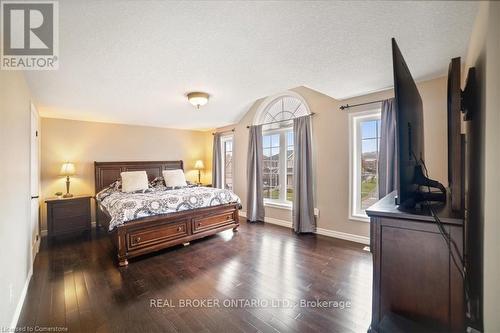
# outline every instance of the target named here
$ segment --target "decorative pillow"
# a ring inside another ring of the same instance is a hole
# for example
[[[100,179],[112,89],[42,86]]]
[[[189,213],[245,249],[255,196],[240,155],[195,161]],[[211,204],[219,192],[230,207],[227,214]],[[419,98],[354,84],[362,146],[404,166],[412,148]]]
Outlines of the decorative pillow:
[[[146,171],[133,171],[131,172],[122,172],[121,174],[122,188],[122,192],[133,192],[141,190],[147,190],[149,187],[148,179]]]
[[[156,177],[156,178],[149,182],[149,186],[154,187],[162,185],[166,185],[165,184],[163,181],[163,177]]]
[[[118,191],[121,191],[122,187],[122,185],[121,180],[115,180],[114,182],[109,185],[108,186],[107,188]]]
[[[187,185],[184,173],[182,169],[177,169],[175,170],[164,170],[163,172],[163,176],[165,183],[166,187],[183,187],[187,186]]]
[[[149,182],[149,186],[151,189],[162,190],[166,189],[165,182],[163,179],[163,177],[156,177],[156,178]]]

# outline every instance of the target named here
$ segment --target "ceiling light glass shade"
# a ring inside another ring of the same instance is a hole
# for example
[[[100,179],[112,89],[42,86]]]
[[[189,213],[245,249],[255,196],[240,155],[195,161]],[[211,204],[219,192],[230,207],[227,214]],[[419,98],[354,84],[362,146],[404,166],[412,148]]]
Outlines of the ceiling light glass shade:
[[[192,105],[197,107],[199,110],[199,107],[207,104],[208,102],[209,95],[207,93],[201,92],[192,92],[187,94],[188,100]]]
[[[60,175],[63,176],[71,176],[75,174],[75,167],[73,163],[67,162],[63,164],[60,171]]]

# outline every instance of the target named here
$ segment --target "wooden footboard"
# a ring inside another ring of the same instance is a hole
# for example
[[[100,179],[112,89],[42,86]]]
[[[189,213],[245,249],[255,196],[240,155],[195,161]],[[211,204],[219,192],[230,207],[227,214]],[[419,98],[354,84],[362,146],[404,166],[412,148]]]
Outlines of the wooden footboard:
[[[238,204],[227,204],[218,206],[203,208],[175,213],[144,218],[128,222],[115,228],[110,234],[112,240],[115,246],[119,266],[124,266],[128,265],[128,259],[180,244],[186,244],[193,240],[212,235],[224,230],[231,229],[235,230],[239,227]],[[105,227],[108,223],[107,219],[102,218],[107,215],[99,204],[100,214],[99,223]]]

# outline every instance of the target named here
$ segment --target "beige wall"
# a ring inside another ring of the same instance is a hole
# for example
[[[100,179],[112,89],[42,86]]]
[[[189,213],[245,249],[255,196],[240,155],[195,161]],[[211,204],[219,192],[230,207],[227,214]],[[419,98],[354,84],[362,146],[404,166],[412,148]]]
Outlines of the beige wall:
[[[0,327],[10,327],[13,317],[31,268],[30,201],[30,93],[22,72],[0,70],[0,151],[3,157],[0,166],[0,242],[2,248],[0,252]]]
[[[349,219],[349,141],[348,112],[339,110],[339,105],[347,103],[352,104],[392,97],[394,93],[390,90],[342,101],[338,101],[326,95],[305,87],[299,87],[292,90],[304,97],[312,112],[317,113],[313,118],[313,137],[316,160],[316,206],[321,212],[316,224],[320,228],[367,237],[369,236],[369,223]],[[426,162],[432,177],[446,184],[447,180],[446,119],[446,78],[441,78],[417,84],[423,100],[424,109],[426,156]],[[245,126],[252,123],[256,112],[263,99],[259,99],[254,104],[240,122],[236,125],[234,159],[235,176],[234,187],[235,191],[242,199],[244,210],[246,210],[246,156],[248,141],[248,131]],[[281,209],[266,207],[266,217],[291,221],[291,211]],[[377,105],[363,108],[356,108],[349,111],[353,113],[373,109]],[[222,131],[231,127],[217,129]]]
[[[481,4],[469,45],[466,67],[476,67],[480,96],[480,107],[475,117],[478,124],[474,125],[471,129],[475,135],[473,148],[477,156],[474,168],[477,172],[472,171],[475,193],[476,197],[473,201],[471,223],[478,224],[483,247],[478,250],[483,257],[482,270],[478,277],[483,279],[483,312],[484,332],[500,332],[500,319],[498,315],[500,307],[500,286],[498,282],[500,275],[500,210],[499,206],[500,198],[499,190],[500,186],[500,130],[500,2],[481,2]]]
[[[101,123],[46,118],[42,118],[41,127],[41,177],[42,199],[54,196],[54,192],[65,191],[65,179],[58,175],[62,162],[69,161],[75,163],[77,175],[71,178],[71,193],[76,194],[94,194],[94,161],[124,161],[173,160],[183,160],[187,179],[193,181],[197,181],[197,171],[192,169],[196,160],[203,159],[208,169],[211,162],[211,151],[208,155],[207,142],[211,141],[211,134],[206,132]],[[203,172],[202,182],[211,182],[210,169]],[[44,205],[41,226],[42,230],[46,230],[46,208]]]

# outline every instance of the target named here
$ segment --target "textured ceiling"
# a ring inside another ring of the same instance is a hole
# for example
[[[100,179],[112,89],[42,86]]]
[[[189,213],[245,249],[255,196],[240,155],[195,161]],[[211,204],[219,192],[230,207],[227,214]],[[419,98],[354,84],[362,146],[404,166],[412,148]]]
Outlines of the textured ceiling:
[[[294,87],[303,85],[339,99],[380,90],[392,86],[392,74],[390,38],[395,36],[414,77],[419,80],[445,75],[450,58],[457,56],[464,57],[477,7],[476,3],[447,1],[441,2],[363,1],[341,2],[188,2],[83,1],[59,1],[60,31],[60,66],[58,71],[25,72],[42,116],[62,118],[180,128],[203,129],[226,125],[239,120],[254,100]],[[205,91],[211,95],[209,104],[197,111],[187,101],[185,94],[191,91]]]

